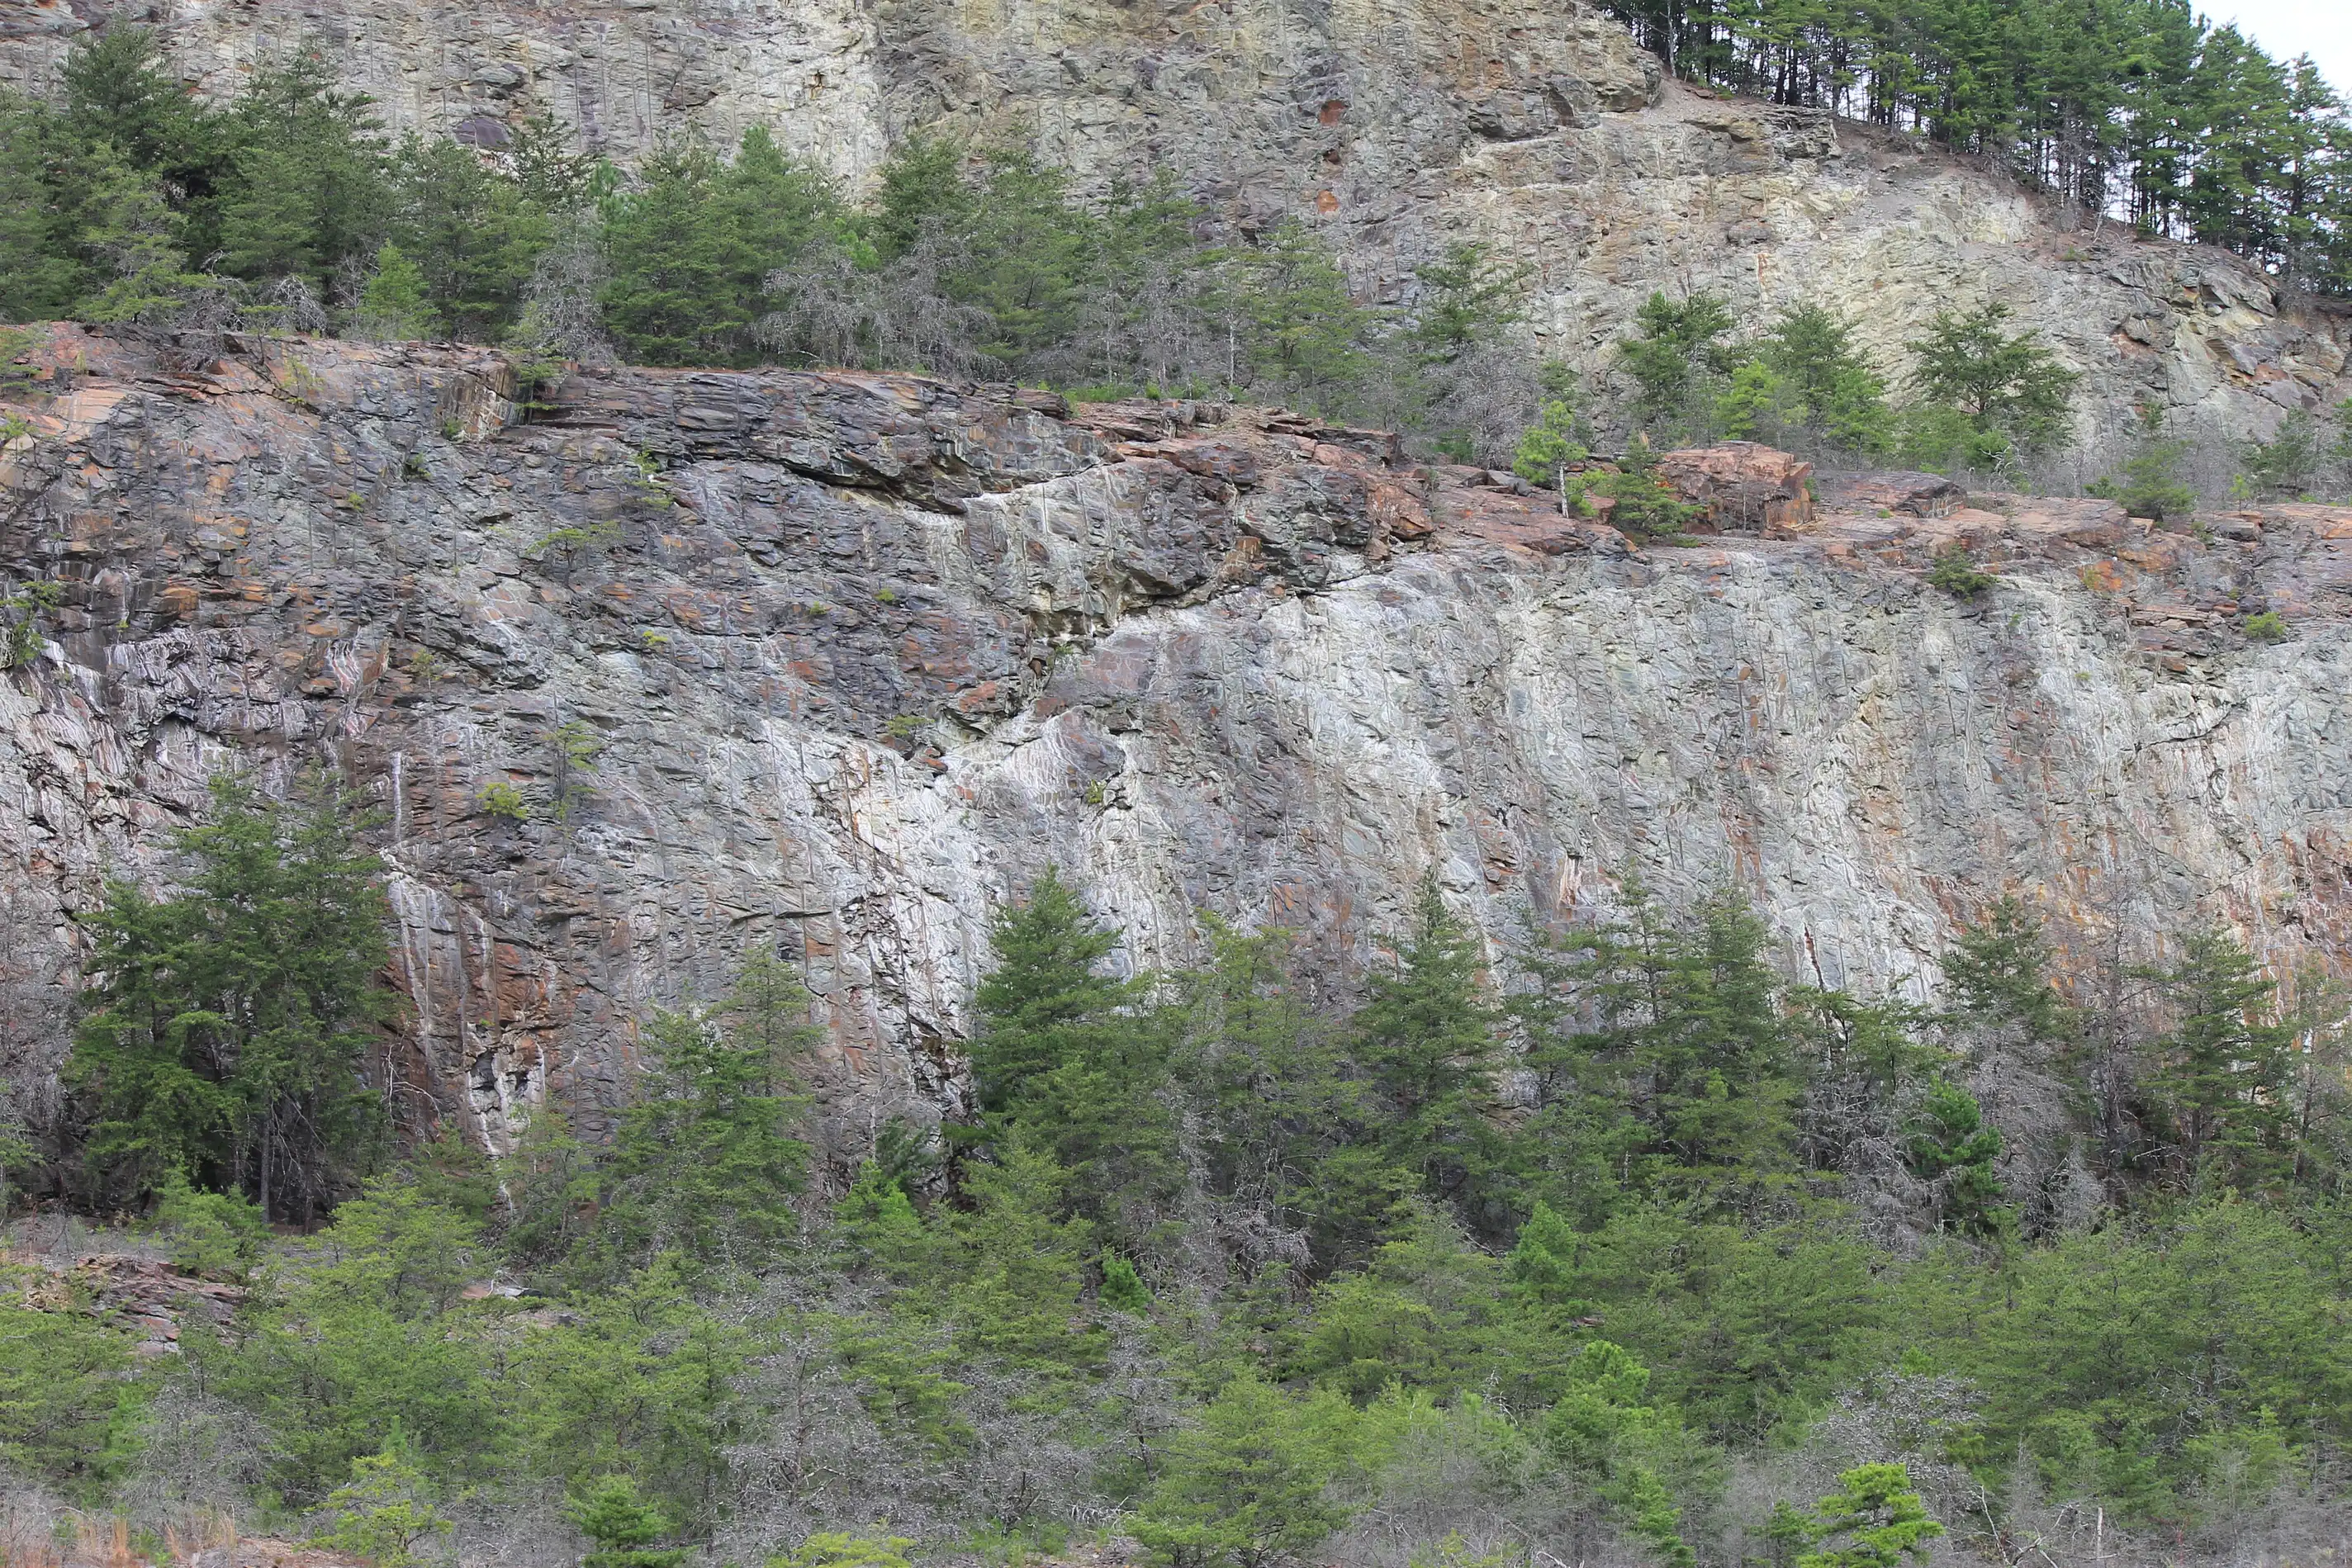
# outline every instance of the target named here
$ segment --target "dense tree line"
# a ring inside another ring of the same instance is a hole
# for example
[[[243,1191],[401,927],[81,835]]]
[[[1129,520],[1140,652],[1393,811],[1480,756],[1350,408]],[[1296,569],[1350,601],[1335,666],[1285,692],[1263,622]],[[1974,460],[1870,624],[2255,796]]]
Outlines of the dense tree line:
[[[784,964],[755,954],[718,1002],[644,1020],[642,1072],[602,1141],[575,1139],[553,1103],[494,1168],[452,1130],[394,1158],[377,1115],[317,1116],[268,1176],[256,1152],[295,1106],[358,1105],[387,1087],[372,1033],[381,912],[347,801],[322,789],[289,808],[231,789],[188,841],[184,892],[161,903],[117,890],[49,1149],[55,1192],[138,1214],[182,1267],[256,1284],[230,1333],[189,1319],[170,1366],[138,1366],[101,1317],[0,1301],[0,1458],[59,1496],[194,1541],[221,1514],[307,1532],[394,1568],[577,1531],[598,1568],[676,1568],[691,1551],[796,1568],[1007,1557],[1108,1528],[1174,1566],[1321,1560],[1496,1568],[1533,1559],[1885,1566],[1936,1541],[1991,1554],[2097,1520],[2103,1553],[2335,1543],[2352,1378],[2340,1325],[2352,1298],[2352,1117],[2337,998],[2309,976],[2284,995],[2228,933],[2194,927],[2134,958],[2114,946],[2058,986],[2052,938],[2021,904],[1997,903],[1954,946],[1935,1009],[1789,980],[1764,924],[1735,891],[1671,909],[1629,880],[1608,915],[1542,927],[1493,953],[1430,885],[1361,974],[1309,962],[1287,933],[1204,923],[1198,968],[1117,977],[1115,932],[1050,871],[998,915],[978,1010],[969,1124],[881,1123],[851,1180],[811,1168],[810,1000]],[[280,1243],[267,1219],[314,1220],[336,1204],[323,1232]],[[307,937],[268,952],[252,933],[296,918]]]
[[[1606,0],[1606,6],[1683,76],[1788,104],[1814,106],[1921,135],[1944,147],[1994,158],[2091,214],[2112,214],[2151,232],[2221,246],[2256,260],[2294,286],[2322,293],[2352,293],[2352,130],[2344,104],[2306,57],[2280,63],[2230,26],[2213,27],[2185,0]]]
[[[1812,305],[1749,322],[1705,292],[1648,301],[1603,373],[1583,380],[1540,360],[1519,329],[1529,274],[1464,242],[1419,266],[1402,307],[1364,305],[1317,231],[1295,219],[1253,234],[1223,232],[1170,181],[1083,195],[1031,152],[913,139],[898,147],[863,205],[756,127],[733,150],[674,141],[630,172],[573,153],[550,121],[520,122],[496,153],[416,134],[394,140],[309,57],[258,73],[232,103],[198,103],[161,68],[151,35],[116,26],[69,57],[56,100],[0,99],[0,318],[72,316],[157,334],[171,351],[209,353],[226,329],[331,330],[368,339],[454,338],[509,345],[530,371],[573,359],[671,364],[856,366],[1055,385],[1079,396],[1204,395],[1277,402],[1405,431],[1424,455],[1525,469],[1564,492],[1587,444],[1607,444],[1634,462],[1594,470],[1580,498],[1638,532],[1672,533],[1681,517],[1641,470],[1648,448],[1728,437],[1763,439],[1831,460],[1995,475],[2018,485],[2076,434],[2070,371],[1997,307],[1938,317],[1896,366],[1872,361],[1834,311]],[[2231,453],[2189,500],[2217,501],[2234,474],[2244,498],[2335,493],[2352,473],[2352,433],[2321,410],[2296,415],[2260,449]],[[1757,80],[1736,43],[1769,18],[1675,9],[1641,23],[1735,85],[1848,103],[1843,70],[1786,68],[1787,83]],[[2182,488],[2157,431],[2125,485],[2162,502]],[[2294,163],[2305,204],[2333,190],[2343,162],[2331,153]],[[2231,166],[2266,180],[2294,160],[2263,152]],[[1996,7],[1984,26],[1997,34],[2036,8]],[[2320,254],[2305,223],[2295,255]],[[2198,217],[2200,235],[2240,242]]]

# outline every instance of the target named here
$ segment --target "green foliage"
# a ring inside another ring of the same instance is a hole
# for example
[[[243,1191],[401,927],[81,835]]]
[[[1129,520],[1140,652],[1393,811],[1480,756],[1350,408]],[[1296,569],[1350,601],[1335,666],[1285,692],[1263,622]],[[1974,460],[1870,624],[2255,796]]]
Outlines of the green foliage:
[[[136,1416],[135,1387],[127,1384],[131,1360],[126,1337],[92,1316],[80,1302],[68,1300],[46,1312],[15,1299],[0,1299],[0,1458],[12,1467],[80,1489],[102,1482],[122,1458],[121,1434]],[[27,1285],[26,1270],[12,1270],[12,1287]]]
[[[360,336],[385,341],[411,340],[433,337],[439,323],[428,299],[426,280],[421,268],[388,241],[376,253],[373,271],[362,291],[352,324]]]
[[[2031,451],[2053,444],[2063,433],[2077,374],[2062,366],[2034,330],[2011,334],[2001,329],[2012,312],[1996,302],[1968,312],[1942,311],[1932,320],[1926,337],[1906,345],[1916,360],[1912,382],[1924,397],[1956,407],[1980,434],[1998,434]]]
[[[1498,1044],[1499,1013],[1487,995],[1484,955],[1471,929],[1449,910],[1433,879],[1421,886],[1409,933],[1389,973],[1375,972],[1368,978],[1365,1001],[1353,1019],[1351,1055],[1360,1070],[1373,1127],[1389,1165],[1417,1175],[1423,1192],[1480,1217],[1498,1201],[1501,1153],[1487,1111],[1502,1061]]]
[[[350,1481],[331,1491],[321,1509],[325,1527],[311,1540],[314,1546],[358,1556],[378,1568],[415,1568],[437,1556],[436,1545],[454,1532],[454,1523],[438,1511],[436,1490],[395,1427],[383,1451],[354,1459]]]
[[[2252,441],[2243,448],[2232,491],[2250,500],[2304,500],[2317,485],[2330,457],[2321,422],[2306,410],[2289,411],[2268,441]]]
[[[1799,435],[1803,442],[1869,457],[1884,454],[1894,441],[1894,416],[1886,401],[1886,385],[1853,342],[1852,323],[1826,308],[1810,304],[1783,310],[1769,332],[1756,343],[1758,357],[1735,373],[1734,393],[1751,366],[1761,366],[1763,378],[1749,377],[1746,416],[1760,439],[1783,432]],[[1727,434],[1742,434],[1723,419]]]
[[[528,821],[531,813],[529,806],[518,787],[509,780],[492,780],[481,789],[478,798],[480,808],[487,814],[516,822]]]
[[[1928,1516],[1902,1464],[1875,1462],[1842,1472],[1838,1491],[1822,1499],[1816,1511],[1801,1524],[1803,1537],[1812,1548],[1797,1557],[1798,1568],[1899,1568],[1906,1559],[1923,1560],[1927,1554],[1926,1542],[1945,1533],[1945,1527]]]
[[[255,1266],[269,1236],[268,1223],[259,1208],[233,1193],[199,1192],[189,1186],[180,1170],[168,1171],[160,1187],[154,1218],[164,1237],[173,1266],[184,1274],[239,1281]]]
[[[2003,1469],[2022,1447],[2047,1484],[2104,1496],[2123,1518],[2176,1517],[2197,1474],[2196,1443],[2227,1441],[2270,1420],[2288,1445],[2336,1428],[2352,1366],[2330,1325],[2339,1297],[2320,1260],[2275,1210],[2222,1195],[2018,1254],[2000,1275],[1941,1256],[1904,1282],[1906,1338],[1927,1350],[1937,1368],[1974,1378],[1984,1396],[1980,1452],[1988,1470]]]
[[[1685,502],[1657,471],[1657,458],[1646,437],[1636,435],[1612,472],[1604,471],[1583,476],[1580,488],[1570,486],[1577,505],[1583,510],[1601,515],[1613,526],[1639,537],[1672,537],[1702,514],[1705,507]]]
[[[1913,1175],[1936,1185],[1936,1223],[1981,1240],[1997,1235],[2003,1227],[2002,1187],[1994,1169],[2003,1146],[1999,1129],[1986,1124],[1975,1096],[1956,1083],[1939,1082],[1930,1085],[1907,1130],[1906,1158]]]
[[[2042,923],[2013,895],[2005,894],[1988,908],[1981,919],[1958,934],[1952,952],[1943,960],[1942,972],[1954,1017],[1960,1021],[2021,1029],[2029,1043],[2046,1043],[2060,1040],[2073,1025],[2069,1010],[2051,983],[2048,973],[2051,959]]]
[[[632,361],[656,364],[742,364],[755,358],[751,329],[763,312],[766,280],[830,233],[838,219],[837,203],[823,175],[782,152],[763,127],[747,131],[731,162],[694,141],[672,142],[644,162],[633,189],[614,194],[604,205],[603,245],[609,277],[599,296],[606,324]]]
[[[289,800],[267,800],[247,785],[224,778],[213,786],[213,821],[179,835],[186,893],[156,901],[125,882],[110,886],[106,905],[91,918],[104,978],[91,988],[65,1073],[91,1116],[84,1159],[89,1190],[114,1202],[134,1197],[176,1172],[206,1190],[249,1192],[264,1214],[307,1222],[331,1205],[374,1154],[380,1103],[364,1079],[376,1026],[391,1016],[394,1002],[383,985],[386,911],[377,862],[353,843],[361,819],[352,799],[332,781],[313,777]]]
[[[1285,219],[1259,245],[1232,249],[1223,264],[1217,307],[1234,348],[1225,367],[1229,384],[1249,384],[1273,396],[1298,399],[1316,408],[1343,408],[1374,370],[1370,350],[1373,317],[1356,302],[1330,251],[1298,219]]]
[[[0,609],[10,613],[5,642],[0,643],[0,671],[28,665],[37,658],[45,643],[40,632],[40,616],[55,612],[63,603],[64,589],[61,583],[34,580],[22,585],[17,591],[0,600]]]
[[[1475,348],[1492,341],[1524,319],[1520,302],[1535,269],[1528,264],[1498,262],[1481,241],[1451,242],[1439,259],[1420,265],[1413,276],[1423,292],[1408,333],[1418,353],[1431,363],[1452,363]]]
[[[1144,1500],[1132,1522],[1135,1538],[1160,1560],[1180,1568],[1204,1568],[1225,1563],[1258,1568],[1311,1552],[1346,1521],[1347,1511],[1330,1500],[1328,1489],[1347,1460],[1352,1418],[1345,1405],[1328,1396],[1297,1399],[1245,1373],[1228,1383],[1201,1411],[1198,1426],[1179,1435],[1169,1448],[1165,1473]]]
[[[1972,598],[1999,584],[1999,578],[1977,565],[1965,548],[1956,546],[1937,554],[1927,577],[1930,586],[1959,599]]]
[[[2193,511],[2197,501],[2195,491],[2180,480],[2180,469],[2189,447],[2186,440],[2163,438],[2161,413],[2145,409],[2133,450],[2116,471],[2088,486],[2089,493],[2118,501],[2130,515],[2159,519],[2185,517]]]
[[[1694,293],[1678,303],[1655,291],[1635,314],[1636,333],[1619,341],[1620,361],[1637,384],[1636,413],[1672,434],[1696,434],[1690,427],[1714,379],[1732,370],[1731,357],[1723,341],[1736,323],[1724,299],[1706,292]]]
[[[1097,928],[1073,889],[1048,865],[1034,883],[1025,902],[998,910],[990,937],[996,966],[981,984],[975,999],[982,1028],[972,1054],[973,1073],[982,1109],[1001,1112],[1027,1092],[1032,1083],[1087,1052],[1100,1051],[1107,1037],[1119,1028],[1118,1013],[1133,998],[1132,988],[1098,972],[1098,966],[1118,944],[1118,933]]]
[[[468,1311],[460,1295],[480,1259],[479,1235],[471,1221],[431,1203],[412,1183],[380,1177],[362,1198],[344,1204],[321,1237],[319,1260],[284,1281],[246,1324],[242,1342],[202,1353],[208,1375],[221,1391],[263,1420],[274,1438],[268,1480],[279,1495],[297,1506],[313,1506],[354,1476],[354,1462],[379,1452],[389,1431],[401,1431],[416,1465],[442,1476],[487,1464],[505,1428],[478,1312]]]
[[[647,1071],[637,1081],[635,1100],[623,1112],[609,1162],[600,1226],[603,1248],[640,1260],[667,1250],[712,1265],[772,1246],[798,1229],[792,1199],[804,1185],[807,1145],[793,1134],[805,1108],[793,1091],[793,1062],[778,1067],[775,1039],[721,1030],[698,1014],[660,1012],[646,1030]],[[784,992],[778,1004],[789,1009],[793,998]]]
[[[641,1498],[635,1482],[625,1475],[609,1475],[599,1478],[567,1503],[566,1513],[573,1524],[595,1544],[583,1559],[583,1568],[677,1568],[688,1553],[681,1548],[659,1548],[652,1544],[669,1533],[669,1523],[658,1509]]]
[[[2168,1116],[2170,1155],[2182,1176],[2210,1175],[2238,1186],[2263,1185],[2281,1178],[2292,1155],[2288,1113],[2294,1032],[2272,1016],[2274,988],[2245,948],[2228,933],[2208,926],[2185,935],[2177,963],[2147,971],[2172,1016],[2172,1026],[2153,1047],[2152,1086]]]
[[[911,1568],[905,1553],[917,1543],[909,1538],[893,1536],[866,1537],[836,1532],[817,1532],[808,1536],[797,1549],[769,1560],[769,1568]]]
[[[1107,1308],[1139,1314],[1148,1310],[1151,1301],[1150,1294],[1132,1262],[1114,1253],[1104,1257],[1102,1267],[1103,1279],[1099,1298]]]
[[[1558,491],[1563,515],[1570,509],[1570,491],[1568,472],[1570,465],[1583,463],[1590,454],[1576,439],[1580,423],[1575,406],[1564,400],[1548,399],[1541,404],[1536,423],[1526,429],[1519,438],[1513,462],[1513,472],[1531,484],[1550,486]]]
[[[1992,7],[1946,0],[1890,7],[1823,8],[1797,0],[1727,6],[1685,0],[1609,0],[1605,9],[1633,26],[1643,43],[1684,76],[1778,103],[1808,105],[1910,134],[1955,152],[1992,159],[2082,212],[2119,211],[2144,232],[2224,246],[2319,289],[2347,287],[2341,186],[2313,172],[2340,160],[2348,135],[2339,103],[2307,59],[2278,63],[2256,49],[2235,26],[2218,26],[2186,7],[2141,0],[2020,0]]]
[[[2288,624],[2279,612],[2266,611],[2249,615],[2242,623],[2242,630],[2244,635],[2252,640],[2263,642],[2282,641],[2288,633]]]

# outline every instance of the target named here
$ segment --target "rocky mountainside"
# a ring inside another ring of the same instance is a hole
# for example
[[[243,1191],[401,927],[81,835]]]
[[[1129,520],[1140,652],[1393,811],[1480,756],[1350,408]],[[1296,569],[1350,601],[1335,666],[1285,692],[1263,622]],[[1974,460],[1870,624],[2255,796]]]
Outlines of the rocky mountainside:
[[[1394,4],[866,0],[775,5],[736,0],[605,0],[563,6],[345,0],[224,5],[188,0],[0,0],[0,82],[47,83],[75,40],[112,15],[160,26],[192,86],[225,97],[257,64],[314,47],[398,128],[447,131],[485,148],[504,144],[520,117],[550,112],[592,146],[625,158],[688,131],[726,143],[756,123],[856,186],[875,174],[894,139],[918,131],[1026,140],[1092,184],[1168,171],[1229,225],[1250,231],[1297,214],[1326,230],[1366,297],[1398,300],[1450,239],[1478,237],[1535,269],[1534,326],[1547,352],[1594,369],[1652,289],[1713,288],[1755,322],[1793,303],[1825,303],[1860,320],[1864,342],[1891,371],[1935,310],[1999,299],[2086,375],[2079,435],[2095,449],[2140,406],[2183,413],[2216,439],[2268,433],[2285,408],[2344,399],[2352,321],[2282,299],[2259,271],[2220,253],[2136,239],[2113,225],[2055,211],[1995,171],[1811,111],[1717,99],[1669,80],[1613,21],[1572,0],[1406,0]]]
[[[830,1019],[823,1098],[845,1147],[894,1109],[934,1115],[959,1103],[958,1049],[989,908],[1052,861],[1087,887],[1141,965],[1192,956],[1196,910],[1298,928],[1339,973],[1373,962],[1424,875],[1500,943],[1524,920],[1591,909],[1629,872],[1678,900],[1735,878],[1759,898],[1790,963],[1837,985],[1915,987],[1961,917],[2015,888],[2072,933],[2225,916],[2277,959],[2339,956],[2351,931],[2351,512],[2293,507],[2158,531],[2108,505],[1963,496],[1920,476],[1807,477],[1752,449],[1685,459],[1692,486],[1765,474],[1769,528],[1642,549],[1498,475],[1405,464],[1387,438],[1272,413],[1181,403],[1066,407],[1049,394],[851,374],[631,371],[572,380],[519,409],[510,365],[488,350],[251,339],[193,372],[78,328],[54,327],[26,360],[25,434],[0,460],[0,573],[65,584],[38,658],[0,677],[0,854],[16,1027],[58,998],[105,874],[149,875],[223,765],[286,772],[330,758],[380,798],[410,1020],[399,1078],[496,1145],[552,1086],[590,1105],[612,1103],[646,1005],[711,997],[745,950],[770,946],[803,966]],[[1971,600],[1927,585],[1931,554],[1958,540],[2002,579]],[[2280,614],[2284,641],[2249,642],[2243,617]]]

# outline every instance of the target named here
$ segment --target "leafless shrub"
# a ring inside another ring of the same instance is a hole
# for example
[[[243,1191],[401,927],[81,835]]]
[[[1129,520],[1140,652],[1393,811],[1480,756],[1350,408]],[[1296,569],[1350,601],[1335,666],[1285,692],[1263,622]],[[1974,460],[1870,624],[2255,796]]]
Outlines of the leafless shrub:
[[[182,1364],[166,1381],[145,1413],[137,1460],[120,1498],[133,1521],[143,1528],[194,1537],[211,1533],[219,1521],[247,1513],[274,1453],[268,1430],[249,1413],[209,1390],[199,1364]]]
[[[1413,1413],[1380,1465],[1353,1490],[1354,1513],[1346,1530],[1332,1542],[1328,1560],[1371,1568],[1406,1568],[1454,1536],[1473,1558],[1497,1552],[1519,1561],[1549,1557],[1568,1563],[1642,1562],[1602,1522],[1597,1499],[1551,1469],[1541,1451],[1496,1407],[1467,1400],[1447,1409],[1433,1406]]]
[[[58,1527],[70,1512],[63,1501],[37,1482],[0,1468],[0,1562],[6,1568],[58,1568],[61,1558],[58,1543]]]
[[[505,1490],[494,1495],[467,1490],[445,1506],[456,1527],[450,1544],[459,1568],[573,1568],[587,1545],[563,1511],[561,1489],[551,1487],[525,1492]]]
[[[1528,343],[1515,340],[1479,344],[1449,363],[1431,367],[1423,374],[1423,407],[1410,418],[1420,428],[1466,441],[1471,463],[1493,468],[1508,468],[1522,434],[1536,420],[1543,396],[1537,357]]]
[[[593,218],[571,217],[538,257],[523,291],[524,309],[512,335],[516,345],[546,359],[573,361],[592,367],[614,363],[616,360],[604,326],[598,297],[607,279],[607,270]]]
[[[940,277],[951,260],[946,239],[935,231],[925,233],[908,252],[878,270],[863,269],[837,245],[815,247],[793,267],[770,275],[765,289],[778,306],[755,325],[755,336],[765,349],[785,361],[810,365],[919,370],[950,377],[971,374],[985,361],[977,346],[990,323],[986,312],[950,298]]]

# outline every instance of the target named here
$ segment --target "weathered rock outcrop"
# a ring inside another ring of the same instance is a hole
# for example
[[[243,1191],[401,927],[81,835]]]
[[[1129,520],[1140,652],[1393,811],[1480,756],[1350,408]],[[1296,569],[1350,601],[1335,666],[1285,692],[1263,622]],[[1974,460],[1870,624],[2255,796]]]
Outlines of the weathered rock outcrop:
[[[215,769],[334,763],[380,798],[410,1019],[403,1082],[496,1145],[553,1085],[593,1107],[616,1093],[645,1007],[712,996],[746,949],[772,946],[804,967],[830,1022],[823,1094],[848,1143],[892,1108],[948,1109],[989,906],[1052,860],[1086,883],[1139,964],[1192,957],[1197,909],[1297,927],[1337,976],[1372,959],[1424,874],[1500,940],[1524,918],[1592,908],[1630,869],[1676,898],[1735,878],[1757,895],[1790,959],[1836,984],[1915,986],[1961,916],[2014,887],[2065,923],[2225,916],[2279,957],[2341,958],[2351,926],[2351,512],[2287,507],[2164,533],[2103,504],[1937,497],[1920,476],[1822,480],[1817,514],[1762,536],[1639,551],[1505,475],[1402,465],[1386,438],[1277,414],[1176,403],[1065,409],[1040,394],[865,375],[626,371],[569,382],[521,423],[505,363],[486,351],[257,340],[204,373],[172,373],[122,344],[58,327],[33,359],[42,392],[0,465],[0,572],[67,585],[40,658],[0,677],[0,875],[17,890],[16,951],[65,974],[105,873],[150,876]],[[1954,541],[2004,575],[1974,601],[1928,589],[1924,569]],[[593,764],[564,778],[553,732],[578,723],[595,738]],[[2286,617],[2284,642],[2249,643],[2239,620],[2260,608]],[[525,821],[484,809],[496,781],[529,802]]]
[[[604,0],[552,7],[512,0],[310,0],[303,5],[175,0],[0,0],[0,81],[48,81],[73,40],[112,14],[155,23],[194,87],[226,95],[258,63],[316,47],[399,127],[446,130],[495,148],[520,115],[549,110],[595,146],[627,156],[689,126],[727,142],[756,122],[856,185],[872,176],[897,136],[940,130],[1026,138],[1089,183],[1166,169],[1244,230],[1297,214],[1326,228],[1368,297],[1404,298],[1414,268],[1455,238],[1480,237],[1535,269],[1534,326],[1546,352],[1597,367],[1652,289],[1715,288],[1754,320],[1796,302],[1825,303],[1852,316],[1890,374],[1908,362],[1903,346],[1937,308],[2002,300],[2086,374],[2081,433],[2089,441],[2129,428],[2134,405],[2181,410],[2217,437],[2268,432],[2285,408],[2346,397],[2347,319],[2286,302],[2259,272],[2223,254],[2136,239],[2115,225],[2062,217],[1997,171],[1810,111],[1711,98],[1667,80],[1614,22],[1576,0],[1432,0],[1130,4],[1121,0],[826,0],[784,6],[739,0]]]

